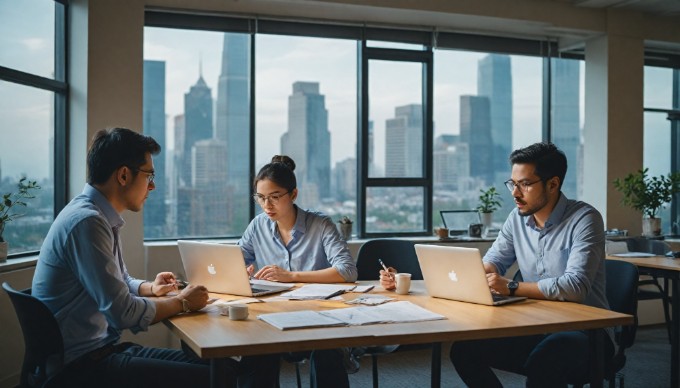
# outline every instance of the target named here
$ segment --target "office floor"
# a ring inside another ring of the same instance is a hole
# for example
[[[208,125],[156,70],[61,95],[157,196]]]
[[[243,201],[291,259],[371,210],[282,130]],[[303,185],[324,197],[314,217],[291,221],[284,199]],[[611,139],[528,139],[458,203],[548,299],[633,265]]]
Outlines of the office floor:
[[[627,360],[624,370],[625,387],[663,388],[668,386],[670,382],[670,347],[664,325],[642,327],[638,329],[635,345],[626,352]],[[430,379],[430,350],[419,350],[415,351],[399,352],[380,357],[379,362],[380,386],[384,387],[397,388],[428,387]],[[450,362],[448,354],[450,345],[446,344],[442,349],[442,387],[465,387]],[[351,387],[372,387],[371,361],[369,357],[361,359],[361,368],[357,373],[349,375]],[[296,388],[295,369],[293,365],[282,361],[280,382],[282,388]],[[498,372],[499,377],[506,388],[524,387],[524,377],[509,373]],[[309,367],[307,363],[301,365],[302,387],[309,387]]]

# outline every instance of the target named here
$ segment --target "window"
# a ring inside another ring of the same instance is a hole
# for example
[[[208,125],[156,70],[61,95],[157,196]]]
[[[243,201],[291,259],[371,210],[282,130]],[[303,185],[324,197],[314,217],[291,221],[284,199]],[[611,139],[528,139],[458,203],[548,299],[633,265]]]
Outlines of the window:
[[[475,209],[478,204],[480,190],[493,186],[503,195],[502,208],[496,211],[492,222],[499,227],[513,207],[513,202],[503,183],[509,178],[511,169],[508,160],[511,150],[541,141],[542,131],[542,79],[542,59],[537,57],[450,50],[437,50],[435,57],[434,142],[433,161],[434,182],[433,221],[440,223],[439,210]]]
[[[27,200],[27,207],[18,209],[24,215],[7,224],[3,237],[9,244],[9,254],[15,254],[38,250],[54,218],[55,213],[64,206],[66,185],[65,168],[65,130],[66,94],[67,88],[65,76],[65,5],[51,0],[31,0],[18,2],[0,2],[0,60],[0,116],[3,124],[0,129],[0,193],[16,192],[18,179],[23,176],[38,182],[42,189],[35,191],[36,198]],[[27,14],[33,15],[26,19]]]

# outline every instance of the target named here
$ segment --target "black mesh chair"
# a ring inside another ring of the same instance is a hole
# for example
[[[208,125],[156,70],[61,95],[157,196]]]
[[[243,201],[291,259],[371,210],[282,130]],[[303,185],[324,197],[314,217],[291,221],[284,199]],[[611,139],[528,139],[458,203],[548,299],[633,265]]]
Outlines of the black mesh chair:
[[[423,276],[417,258],[413,242],[408,240],[390,239],[375,239],[368,241],[361,246],[357,258],[358,280],[377,280],[382,267],[378,261],[379,258],[388,266],[395,268],[400,272],[412,274],[412,280],[422,280]],[[441,371],[441,343],[419,345],[400,345],[396,347],[368,347],[364,354],[371,356],[372,364],[373,387],[377,388],[379,384],[378,367],[378,357],[395,351],[416,350],[427,348],[432,348],[432,371],[431,380],[438,385],[440,381]]]
[[[638,300],[661,300],[664,312],[664,316],[668,335],[669,342],[671,341],[672,325],[670,316],[671,298],[669,294],[669,286],[668,279],[663,278],[663,287],[661,286],[660,281],[657,275],[648,271],[640,267],[639,272],[642,276],[638,283],[639,289],[637,294]],[[644,252],[662,256],[672,249],[666,242],[642,237],[635,237],[627,239],[626,241],[629,252]],[[648,288],[639,288],[646,285]]]
[[[20,380],[20,387],[55,387],[64,386],[61,373],[63,369],[64,353],[62,336],[57,322],[54,316],[44,303],[31,295],[31,289],[20,291],[14,289],[5,281],[2,286],[7,293],[13,305],[23,333],[25,351]]]

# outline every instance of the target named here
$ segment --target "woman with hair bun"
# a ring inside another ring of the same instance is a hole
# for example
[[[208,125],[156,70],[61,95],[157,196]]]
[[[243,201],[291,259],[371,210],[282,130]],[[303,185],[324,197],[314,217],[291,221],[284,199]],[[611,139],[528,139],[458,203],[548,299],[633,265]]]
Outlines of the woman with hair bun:
[[[341,237],[330,217],[318,212],[302,209],[295,204],[298,194],[296,178],[294,173],[295,163],[290,157],[283,155],[275,155],[270,162],[261,168],[253,182],[254,199],[264,211],[252,220],[238,243],[243,251],[248,271],[254,278],[282,282],[338,283],[357,281],[357,270],[346,243]],[[349,383],[346,371],[343,364],[348,355],[346,349],[314,350],[310,356],[311,366],[310,379],[312,387],[348,387]]]

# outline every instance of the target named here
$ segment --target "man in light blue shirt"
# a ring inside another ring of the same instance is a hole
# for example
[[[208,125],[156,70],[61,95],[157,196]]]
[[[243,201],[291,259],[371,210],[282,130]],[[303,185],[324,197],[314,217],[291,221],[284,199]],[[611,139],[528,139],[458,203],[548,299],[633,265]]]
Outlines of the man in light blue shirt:
[[[66,369],[60,376],[60,386],[148,387],[160,384],[165,387],[208,386],[210,374],[208,363],[180,350],[150,348],[131,343],[119,343],[122,330],[129,329],[133,332],[144,331],[152,324],[177,314],[199,310],[208,303],[207,288],[193,284],[180,291],[173,273],[163,271],[151,282],[136,279],[128,273],[123,257],[119,232],[125,223],[120,214],[126,210],[138,212],[155,186],[152,156],[160,152],[160,146],[154,139],[123,128],[98,131],[87,155],[88,182],[80,195],[73,199],[57,216],[42,246],[32,284],[32,294],[46,304],[57,320],[63,337]],[[250,357],[239,363],[231,359],[231,380],[256,378]],[[275,369],[279,365],[265,362],[262,368],[267,371],[267,364]],[[177,295],[166,296],[171,291]],[[275,380],[268,386],[276,386]]]
[[[484,257],[484,264],[490,289],[498,294],[524,296],[532,298],[575,302],[606,309],[610,308],[605,293],[605,278],[604,225],[600,212],[586,203],[567,199],[560,191],[567,169],[565,154],[550,143],[537,143],[511,153],[512,178],[505,183],[513,195],[516,208],[511,212],[492,246]],[[588,335],[583,330],[542,335],[454,343],[451,350],[451,359],[460,376],[467,385],[473,387],[501,387],[491,367],[527,375],[526,387],[545,387],[566,386],[570,379],[582,379],[588,377]],[[516,261],[524,280],[516,281],[504,277],[505,272]],[[605,357],[612,357],[613,347],[610,330],[605,341]]]

